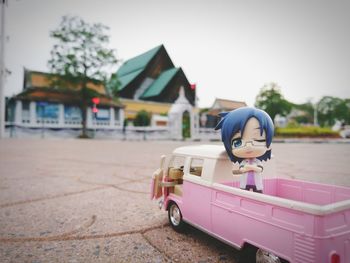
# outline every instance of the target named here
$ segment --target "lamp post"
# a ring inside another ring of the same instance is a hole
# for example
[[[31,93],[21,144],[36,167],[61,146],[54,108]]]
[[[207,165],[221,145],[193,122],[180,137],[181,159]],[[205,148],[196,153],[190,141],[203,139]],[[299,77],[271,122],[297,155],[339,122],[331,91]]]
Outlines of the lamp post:
[[[0,139],[5,137],[5,99],[4,95],[5,81],[5,76],[6,72],[5,65],[5,57],[4,59],[5,53],[5,8],[6,0],[1,0],[1,22],[0,35],[1,33],[0,40]]]
[[[314,105],[314,126],[318,126],[318,115],[317,117],[318,111],[318,105],[317,101]]]

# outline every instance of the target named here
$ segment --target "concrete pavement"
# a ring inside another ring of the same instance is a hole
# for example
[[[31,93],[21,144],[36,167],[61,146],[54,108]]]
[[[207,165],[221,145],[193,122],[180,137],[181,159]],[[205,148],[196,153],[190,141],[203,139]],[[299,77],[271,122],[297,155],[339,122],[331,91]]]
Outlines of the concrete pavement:
[[[175,147],[190,144],[200,144],[204,142],[162,142],[90,140],[52,140],[6,139],[0,141],[0,262],[234,262],[238,263],[240,252],[191,227],[186,234],[179,234],[173,231],[168,224],[166,212],[158,210],[156,203],[149,200],[150,175],[158,168],[160,154],[170,154]],[[350,186],[350,144],[274,143],[273,148],[274,159],[266,163],[267,171],[273,171],[281,176]]]

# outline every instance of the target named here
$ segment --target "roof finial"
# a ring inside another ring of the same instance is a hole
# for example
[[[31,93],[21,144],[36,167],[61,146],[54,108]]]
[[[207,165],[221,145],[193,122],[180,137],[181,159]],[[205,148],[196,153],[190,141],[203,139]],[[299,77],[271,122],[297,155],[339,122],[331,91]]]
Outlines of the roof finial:
[[[182,85],[179,90],[179,97],[185,97],[185,93],[184,88]]]
[[[175,103],[180,104],[187,104],[189,103],[185,95],[185,91],[183,86],[181,86],[179,90],[179,95],[175,102]]]

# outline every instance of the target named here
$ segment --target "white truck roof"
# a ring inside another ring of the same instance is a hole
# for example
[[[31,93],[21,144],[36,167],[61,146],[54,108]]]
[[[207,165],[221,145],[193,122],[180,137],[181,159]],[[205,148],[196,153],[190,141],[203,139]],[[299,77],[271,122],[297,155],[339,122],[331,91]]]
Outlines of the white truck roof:
[[[195,157],[200,157],[218,159],[228,159],[228,156],[223,145],[193,145],[189,146],[185,146],[176,148],[173,152],[173,154],[190,156]]]

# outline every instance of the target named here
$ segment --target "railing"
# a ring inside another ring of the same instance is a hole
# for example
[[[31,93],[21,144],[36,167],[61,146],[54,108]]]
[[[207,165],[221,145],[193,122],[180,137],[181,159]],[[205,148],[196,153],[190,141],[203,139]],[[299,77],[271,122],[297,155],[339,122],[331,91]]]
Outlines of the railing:
[[[99,121],[95,122],[92,122],[90,126],[87,125],[88,135],[93,138],[105,138],[125,140],[173,140],[171,132],[168,127],[156,127],[152,126],[144,127],[137,127],[131,126],[123,127],[119,125],[112,126],[109,121]],[[6,122],[6,131],[8,137],[26,137],[39,136],[43,137],[43,133],[47,137],[78,137],[81,132],[82,124],[80,120],[69,120],[65,119],[64,124],[60,125],[57,119],[51,120],[46,119],[44,123],[39,118],[34,125],[30,123],[24,123],[18,124],[11,122]],[[191,139],[207,141],[216,141],[220,140],[221,136],[219,131],[216,131],[212,128],[199,128],[198,131],[193,134]]]
[[[122,130],[123,135],[123,139],[130,140],[166,140],[171,139],[169,129],[166,127],[139,127],[129,126]]]
[[[93,120],[92,122],[92,126],[108,126],[110,125],[110,121],[108,120]]]
[[[64,123],[66,125],[70,125],[68,126],[75,125],[73,126],[79,125],[81,126],[82,125],[82,121],[80,120],[65,120]]]
[[[221,135],[220,131],[218,131],[213,128],[199,128],[198,131],[197,135],[198,139],[203,140],[221,140]]]
[[[35,121],[39,124],[54,124],[58,125],[59,123],[59,119],[57,118],[39,118]]]

